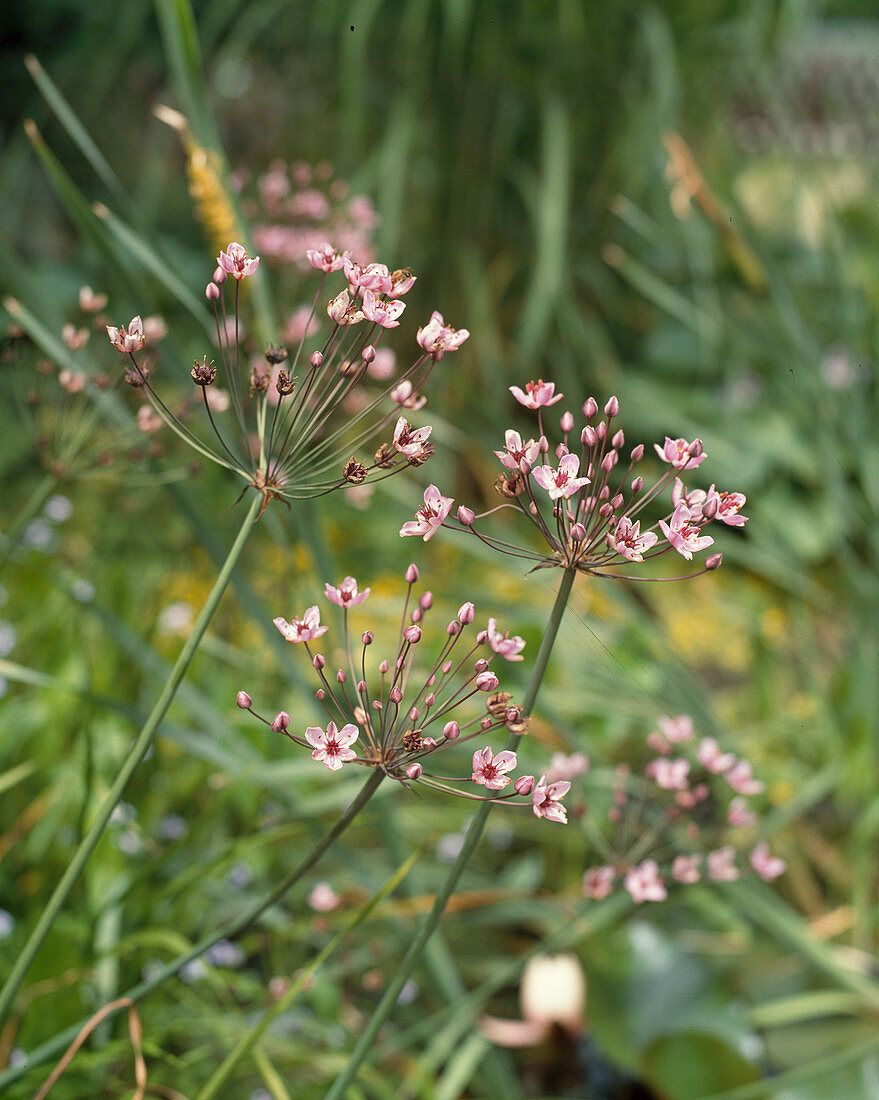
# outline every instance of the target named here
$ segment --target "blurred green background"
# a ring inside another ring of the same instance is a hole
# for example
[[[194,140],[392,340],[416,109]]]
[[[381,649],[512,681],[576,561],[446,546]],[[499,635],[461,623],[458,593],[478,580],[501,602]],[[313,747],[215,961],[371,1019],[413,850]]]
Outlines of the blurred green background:
[[[748,494],[748,527],[722,532],[723,570],[679,586],[580,582],[537,711],[529,759],[582,749],[594,763],[573,794],[581,802],[661,714],[692,713],[698,727],[751,759],[768,785],[762,830],[789,863],[778,883],[682,889],[662,906],[599,908],[592,927],[570,924],[583,909],[579,878],[596,857],[578,824],[550,833],[522,815],[497,811],[443,931],[351,1097],[643,1096],[808,1099],[879,1096],[876,866],[879,703],[879,450],[876,366],[879,331],[879,23],[872,3],[427,0],[335,2],[131,0],[123,5],[16,1],[3,9],[0,284],[58,339],[84,283],[109,295],[112,318],[161,313],[170,330],[164,363],[203,355],[205,337],[172,280],[200,295],[216,256],[223,198],[194,198],[181,136],[153,115],[158,103],[180,110],[218,170],[263,174],[273,160],[324,162],[376,205],[375,256],[418,273],[396,347],[435,309],[473,335],[434,372],[428,406],[438,453],[424,471],[384,483],[362,512],[338,494],[290,512],[270,508],[155,747],[33,969],[0,1046],[1,1065],[105,1003],[237,908],[244,892],[268,888],[354,792],[357,781],[332,780],[242,719],[233,698],[243,685],[269,710],[302,698],[307,668],[269,634],[271,616],[298,613],[348,571],[377,591],[376,615],[391,615],[411,556],[448,614],[467,598],[538,646],[556,578],[523,572],[443,533],[424,548],[396,538],[429,480],[461,499],[489,501],[503,429],[529,427],[506,387],[551,378],[576,408],[588,394],[618,394],[629,440],[701,436],[709,458],[698,474]],[[3,357],[1,642],[0,965],[20,948],[180,646],[179,626],[200,604],[240,521],[236,486],[214,469],[189,474],[184,451],[99,466],[93,454],[60,479],[41,467],[21,377],[32,351],[7,333]],[[468,807],[384,790],[318,871],[353,907],[440,826],[404,887],[355,933],[262,1044],[260,1059],[242,1063],[230,1096],[322,1095],[411,935],[413,918],[442,877]],[[298,890],[201,975],[170,984],[141,1005],[150,1078],[164,1096],[192,1096],[270,997],[271,979],[290,978],[341,925],[342,915],[315,916]],[[513,1017],[524,955],[542,944],[572,948],[589,978],[589,1033],[572,1051],[493,1051],[474,1026],[481,1011]],[[52,1096],[127,1095],[133,1079],[126,1027],[120,1019],[90,1040]],[[281,323],[312,291],[275,272],[259,333]],[[159,272],[90,205],[102,202],[162,259]],[[84,353],[94,371],[118,371],[115,351],[95,336]],[[8,1095],[30,1096],[47,1071],[33,1070]],[[568,1057],[569,1073],[559,1082],[545,1068]],[[114,441],[99,419],[95,454]]]

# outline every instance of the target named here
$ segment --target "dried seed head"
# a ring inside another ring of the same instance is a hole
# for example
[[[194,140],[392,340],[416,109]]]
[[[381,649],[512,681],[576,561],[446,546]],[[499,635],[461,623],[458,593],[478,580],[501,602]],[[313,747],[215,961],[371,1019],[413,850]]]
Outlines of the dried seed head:
[[[507,499],[514,499],[521,495],[525,487],[524,480],[518,471],[513,471],[508,474],[501,474],[495,483],[495,490],[501,496]]]
[[[276,365],[285,361],[288,356],[287,349],[283,347],[276,347],[269,345],[266,350],[265,357],[269,363]]]
[[[286,396],[292,394],[295,388],[295,381],[284,368],[279,370],[275,385],[277,391],[280,396]]]
[[[392,467],[396,452],[395,448],[391,444],[383,443],[376,452],[374,458],[378,467],[386,469]]]
[[[357,485],[361,484],[366,480],[367,474],[367,468],[353,457],[345,464],[343,471],[343,476],[349,483]]]
[[[409,729],[403,734],[402,743],[404,749],[409,752],[414,752],[420,750],[423,744],[422,737],[422,729]]]
[[[263,368],[261,364],[252,368],[250,374],[250,395],[253,396],[257,393],[265,392],[268,388],[270,377],[268,371]]]
[[[204,387],[211,385],[215,381],[217,370],[212,361],[209,363],[205,355],[201,362],[194,360],[194,364],[191,372],[191,376],[196,385]]]
[[[488,697],[486,701],[486,708],[491,715],[499,719],[505,719],[508,710],[511,697],[510,693],[506,692],[496,692]]]

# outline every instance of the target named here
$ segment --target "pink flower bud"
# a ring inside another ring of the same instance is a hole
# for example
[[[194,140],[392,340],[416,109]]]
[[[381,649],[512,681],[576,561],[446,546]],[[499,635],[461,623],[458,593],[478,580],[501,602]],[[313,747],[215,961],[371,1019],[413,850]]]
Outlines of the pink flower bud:
[[[701,439],[696,438],[687,448],[687,453],[694,457],[699,457],[703,454],[704,448]]]
[[[412,707],[408,715],[409,719],[412,723],[417,723],[419,716],[419,712],[416,707]]]
[[[239,708],[247,710],[252,706],[252,700],[248,693],[242,690],[237,693],[236,701]]]
[[[389,665],[387,660],[383,660],[379,665],[379,673],[383,674],[387,673],[389,669]]]
[[[339,684],[343,684],[347,681],[347,676],[343,669],[338,669],[336,676],[337,681]]]
[[[425,704],[428,708],[434,705],[436,701],[436,697],[434,693],[430,691],[425,698]]]
[[[402,701],[402,693],[399,688],[395,686],[390,693],[390,698],[393,703],[398,704]]]
[[[413,610],[411,617],[411,621],[414,623],[419,623],[424,615],[419,607]]]
[[[417,763],[411,763],[406,769],[406,775],[409,780],[417,780],[422,774],[423,769],[421,764]]]
[[[438,742],[433,737],[427,737],[422,739],[422,747],[425,749],[433,749],[437,747]]]
[[[643,458],[644,452],[644,444],[639,444],[631,451],[631,458],[632,462],[638,462]]]
[[[640,492],[643,488],[644,481],[642,476],[637,476],[631,483],[631,488],[634,493]]]
[[[479,658],[475,663],[475,670],[478,674],[484,671],[489,668],[489,662],[484,658]]]
[[[488,640],[489,635],[487,629],[483,629],[477,634],[476,641],[476,645],[481,645],[485,644]]]
[[[521,777],[515,781],[514,788],[517,794],[524,796],[530,795],[534,787],[534,776],[527,775]]]
[[[521,474],[525,477],[530,476],[533,467],[531,463],[524,458],[519,460],[518,468]]]
[[[468,601],[461,605],[458,611],[457,617],[462,625],[468,625],[474,621],[475,615],[475,607],[473,603]]]
[[[421,628],[415,625],[412,625],[405,628],[403,632],[404,638],[411,644],[417,644],[420,640],[422,636]]]
[[[311,366],[316,369],[320,368],[323,363],[323,354],[319,351],[315,351],[310,358]]]
[[[581,433],[581,443],[590,448],[596,446],[598,438],[594,428],[590,425],[586,425]]]
[[[598,425],[596,430],[599,440],[603,441],[607,435],[607,425],[605,421],[601,421]]]
[[[289,726],[290,720],[289,716],[287,712],[281,711],[275,717],[271,725],[271,729],[275,732],[283,732],[287,730]]]
[[[316,654],[313,659],[312,662],[314,668],[319,671],[325,667],[325,658],[320,654]]]
[[[559,443],[556,448],[555,454],[557,459],[561,459],[562,458],[569,453],[569,448],[563,443]]]
[[[362,638],[361,638],[363,645],[367,646],[372,644],[374,640],[374,633],[369,630],[363,631]]]
[[[618,452],[612,449],[606,454],[601,463],[601,468],[605,473],[610,473],[618,461]]]
[[[452,661],[445,661],[442,666],[442,671],[444,675],[448,675],[451,670],[452,666]]]
[[[701,513],[703,518],[707,520],[713,520],[717,514],[718,506],[718,499],[716,496],[712,496],[701,506]]]
[[[492,725],[492,721],[491,717],[486,715],[480,722],[480,727],[483,731],[489,729]]]
[[[461,624],[457,620],[453,620],[448,624],[447,628],[447,632],[451,637],[457,636],[461,629]]]
[[[625,444],[625,436],[623,430],[619,429],[614,435],[612,439],[612,445],[619,450]]]
[[[613,509],[610,503],[603,503],[599,509],[599,514],[602,518],[606,518],[613,513]]]
[[[444,726],[443,733],[446,740],[453,740],[458,738],[460,734],[460,729],[458,723],[454,720],[449,722]]]
[[[484,671],[479,674],[476,679],[476,685],[479,690],[486,692],[493,691],[498,687],[499,681],[496,675],[490,671]]]
[[[561,417],[560,424],[561,430],[566,433],[572,431],[574,426],[574,421],[572,413],[570,411],[566,411]]]
[[[219,299],[220,295],[219,287],[213,281],[206,285],[205,293],[206,299],[210,301],[215,301]]]
[[[610,502],[612,506],[615,510],[619,508],[623,503],[624,499],[623,495],[618,493],[612,498]]]
[[[322,701],[326,698],[326,693],[324,689],[320,688],[315,693],[317,701]]]
[[[598,409],[597,403],[593,397],[589,397],[583,406],[583,413],[585,417],[590,418],[594,417],[597,413]]]
[[[460,505],[457,511],[457,519],[465,526],[470,526],[473,524],[475,517],[474,511],[466,506]]]
[[[368,345],[363,349],[362,358],[365,363],[369,364],[375,359],[376,353],[375,349],[372,345]]]
[[[423,593],[419,601],[419,605],[422,610],[428,610],[432,605],[433,599],[432,592],[428,590]]]
[[[359,694],[364,694],[367,690],[367,685],[365,681],[361,679],[357,684],[357,690]]]
[[[549,449],[549,445],[548,441],[545,436],[541,435],[539,442],[539,449],[540,453],[546,454]]]
[[[212,278],[215,283],[220,284],[224,283],[226,281],[227,275],[226,271],[218,265],[214,270]]]
[[[721,553],[717,553],[710,556],[705,562],[705,566],[708,571],[713,571],[719,568],[722,563],[722,559],[723,555]]]
[[[571,527],[570,534],[573,541],[580,542],[586,537],[586,529],[584,525],[578,522]]]
[[[614,396],[612,396],[605,405],[604,410],[606,416],[611,417],[617,416],[620,408],[618,399]]]
[[[417,566],[413,563],[408,566],[404,575],[404,579],[410,584],[416,583],[419,577],[419,572]]]

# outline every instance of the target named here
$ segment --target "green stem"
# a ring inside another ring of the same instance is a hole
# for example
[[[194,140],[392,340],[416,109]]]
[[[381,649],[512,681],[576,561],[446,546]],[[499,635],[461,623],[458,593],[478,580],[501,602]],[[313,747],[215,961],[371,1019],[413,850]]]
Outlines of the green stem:
[[[413,971],[427,942],[440,921],[449,900],[481,837],[492,803],[483,801],[479,806],[467,832],[461,851],[435,898],[431,911],[421,925],[396,971],[380,1002],[354,1048],[345,1069],[336,1079],[324,1100],[341,1100],[350,1084],[354,1081],[360,1066],[372,1048],[379,1030],[394,1008],[401,990]],[[568,569],[564,572],[546,630],[522,701],[522,713],[527,716],[533,708],[571,591],[576,571]],[[505,747],[512,747],[518,740],[518,735],[511,735]]]
[[[4,565],[16,547],[23,531],[31,520],[35,517],[60,481],[54,474],[46,474],[34,489],[23,508],[2,534],[2,549],[0,549],[0,566]]]
[[[201,939],[189,949],[161,967],[150,979],[142,982],[120,995],[137,1002],[175,975],[188,963],[199,957],[220,940],[233,939],[245,931],[315,865],[323,854],[351,823],[382,782],[384,774],[376,768],[358,794],[318,843],[270,893],[234,919]],[[20,1066],[0,1073],[0,1091],[32,1069],[46,1062],[64,1050],[89,1020],[91,1015],[61,1032],[30,1053],[26,1062]],[[110,1019],[115,1012],[105,1018]]]
[[[17,960],[0,994],[0,1030],[8,1017],[15,997],[32,963],[91,854],[97,845],[113,811],[119,801],[128,782],[147,752],[157,729],[167,712],[179,686],[216,610],[255,523],[262,498],[257,493],[227,558],[160,695],[131,749],[111,788],[105,797],[89,829],[79,845]]]

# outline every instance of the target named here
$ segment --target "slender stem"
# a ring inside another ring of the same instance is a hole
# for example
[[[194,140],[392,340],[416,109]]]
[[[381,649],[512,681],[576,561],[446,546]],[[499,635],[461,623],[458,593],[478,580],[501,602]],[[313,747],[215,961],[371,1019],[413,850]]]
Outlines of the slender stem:
[[[0,1029],[8,1016],[15,997],[32,963],[91,854],[97,845],[112,814],[129,780],[147,752],[157,729],[167,712],[179,686],[215,612],[254,525],[262,499],[256,494],[229,554],[156,703],[134,743],[112,786],[103,801],[90,827],[78,847],[29,938],[16,961],[0,995]]]
[[[373,794],[384,778],[384,773],[375,768],[356,796],[335,822],[332,827],[297,865],[271,892],[233,919],[205,936],[188,950],[159,968],[153,976],[126,991],[122,996],[133,1002],[138,1002],[219,941],[233,939],[241,934],[275,903],[316,864],[323,854],[351,823]],[[32,1069],[46,1062],[65,1049],[90,1017],[86,1017],[52,1038],[30,1053],[25,1063],[0,1073],[0,1091]]]
[[[479,841],[491,808],[491,803],[484,801],[477,810],[469,827],[461,850],[445,881],[436,895],[432,909],[419,928],[370,1020],[355,1046],[344,1071],[336,1078],[324,1100],[342,1100],[348,1087],[354,1080],[360,1066],[372,1048],[379,1030],[394,1008],[401,990],[416,966],[424,948],[441,919],[446,906]],[[576,570],[570,568],[564,572],[546,630],[523,698],[522,713],[527,716],[533,708],[571,591]],[[511,735],[505,747],[509,748],[518,741],[518,735]]]

